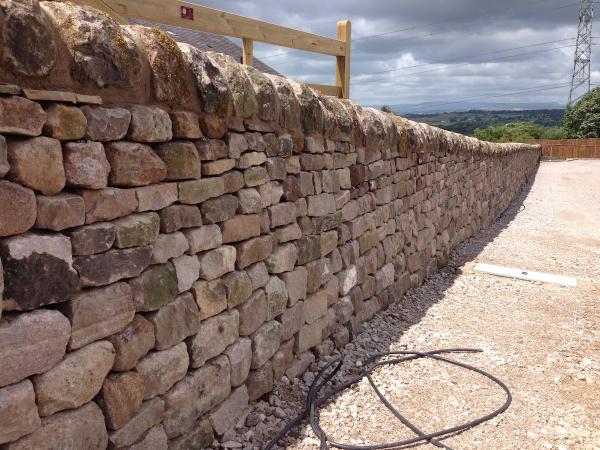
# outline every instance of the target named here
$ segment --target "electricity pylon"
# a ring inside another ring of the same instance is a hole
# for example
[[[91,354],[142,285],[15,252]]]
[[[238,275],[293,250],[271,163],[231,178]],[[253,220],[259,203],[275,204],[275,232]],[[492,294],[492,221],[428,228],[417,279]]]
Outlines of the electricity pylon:
[[[592,44],[593,0],[582,0],[580,10],[578,32],[574,61],[574,65],[569,100],[570,106],[591,90],[591,82],[590,78],[591,66]]]

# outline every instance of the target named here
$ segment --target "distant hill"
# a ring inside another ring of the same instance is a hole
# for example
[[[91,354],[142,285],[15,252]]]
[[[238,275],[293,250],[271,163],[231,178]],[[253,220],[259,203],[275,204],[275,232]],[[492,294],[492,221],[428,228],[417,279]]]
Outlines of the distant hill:
[[[534,110],[518,110],[520,111],[508,110],[491,111],[483,110],[473,110],[461,112],[453,112],[426,114],[402,114],[402,116],[415,121],[425,123],[447,130],[468,135],[473,135],[475,129],[495,125],[503,125],[508,123],[521,122],[527,122],[536,124],[546,128],[561,126],[564,109],[536,109]]]
[[[428,102],[408,105],[387,105],[397,114],[403,116],[410,114],[430,114],[448,112],[465,112],[474,110],[489,111],[521,111],[538,110],[563,109],[565,105],[555,102],[539,102],[519,103],[493,102],[495,103],[477,102],[456,102],[452,103]],[[374,107],[380,108],[381,104]]]

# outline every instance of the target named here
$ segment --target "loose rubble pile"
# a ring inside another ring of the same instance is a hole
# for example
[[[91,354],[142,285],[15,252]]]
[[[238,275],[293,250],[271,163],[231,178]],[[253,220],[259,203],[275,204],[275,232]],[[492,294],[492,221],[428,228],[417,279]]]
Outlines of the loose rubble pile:
[[[346,345],[358,326],[444,265],[450,251],[459,243],[492,221],[508,204],[538,164],[538,146],[488,144],[319,95],[306,86],[241,66],[226,57],[175,43],[164,33],[137,26],[121,27],[105,15],[62,2],[0,3],[0,24],[5,28],[0,79],[15,85],[0,85],[0,257],[3,270],[0,328],[0,447],[5,450],[66,446],[79,449],[185,449],[206,447],[236,424],[249,403],[269,393],[275,380],[299,378],[317,355]],[[23,48],[16,36],[26,36],[32,45]]]

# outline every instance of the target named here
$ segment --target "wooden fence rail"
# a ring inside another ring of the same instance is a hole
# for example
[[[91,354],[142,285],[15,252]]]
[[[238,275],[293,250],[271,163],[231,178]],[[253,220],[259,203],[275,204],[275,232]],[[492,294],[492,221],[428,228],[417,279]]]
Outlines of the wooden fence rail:
[[[349,99],[350,87],[351,26],[350,21],[338,21],[336,29],[336,38],[330,38],[285,27],[221,11],[196,4],[175,0],[74,0],[80,4],[94,7],[106,12],[121,23],[126,23],[124,17],[146,20],[157,23],[202,31],[242,39],[243,49],[243,63],[249,65],[253,64],[253,45],[254,41],[300,50],[334,56],[336,60],[336,82],[334,86],[314,84],[310,86],[326,95],[331,95]]]
[[[600,139],[564,139],[562,140],[535,140],[531,143],[540,144],[542,148],[542,156],[548,158],[568,159],[577,158],[587,159],[588,158],[600,158]]]

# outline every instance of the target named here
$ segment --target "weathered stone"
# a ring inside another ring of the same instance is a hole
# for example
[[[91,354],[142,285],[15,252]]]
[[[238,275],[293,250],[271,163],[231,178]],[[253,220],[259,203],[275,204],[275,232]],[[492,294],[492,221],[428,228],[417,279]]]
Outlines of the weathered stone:
[[[321,255],[320,240],[320,236],[305,236],[295,242],[298,249],[298,256],[297,265],[304,265],[309,262],[318,259]]]
[[[286,285],[290,305],[293,305],[299,300],[305,299],[307,294],[307,278],[308,274],[305,267],[297,267],[295,270],[281,274],[280,277],[282,278]]]
[[[40,427],[41,423],[37,408],[35,401],[35,395],[33,387],[29,380],[25,380],[17,384],[10,385],[0,389],[0,444],[8,442],[14,441],[23,436],[31,433]]]
[[[302,231],[297,223],[292,224],[279,228],[273,232],[277,243],[283,243],[300,239],[302,236]]]
[[[171,120],[167,112],[157,107],[135,105],[128,108],[131,114],[131,120],[128,133],[127,138],[137,142],[164,142],[172,140],[172,125]]]
[[[185,338],[198,332],[200,325],[200,318],[197,306],[192,295],[188,293],[179,296],[174,302],[165,306],[148,316],[148,320],[153,324],[156,340],[155,349],[162,350],[168,349],[182,342]]]
[[[223,141],[215,139],[208,140],[204,140],[196,141],[195,144],[197,152],[201,161],[213,161],[221,159],[227,158],[228,154],[228,150],[226,145]]]
[[[225,243],[239,242],[260,235],[260,216],[256,215],[238,215],[221,223],[222,242]]]
[[[134,279],[128,282],[132,290],[134,304],[137,311],[152,311],[160,308],[168,304],[174,300],[178,292],[176,272],[174,266],[170,263],[154,265],[145,270],[141,275]]]
[[[100,391],[98,400],[106,418],[106,422],[109,429],[116,430],[123,427],[137,412],[142,404],[144,393],[144,377],[139,373],[131,371],[122,373],[110,374],[105,380]]]
[[[160,221],[160,232],[170,233],[185,228],[190,228],[202,226],[202,218],[200,210],[196,206],[188,205],[172,205],[159,211]]]
[[[192,425],[192,429],[183,435],[173,439],[169,440],[168,450],[202,450],[210,447],[214,439],[214,434],[212,426],[208,418],[198,421],[196,424]]]
[[[293,380],[302,376],[315,361],[315,356],[311,351],[306,351],[306,352],[299,354],[294,360],[291,365],[286,371],[286,375],[288,379]]]
[[[212,198],[221,196],[225,191],[224,179],[220,177],[213,177],[204,179],[182,182],[178,183],[179,195],[179,202],[187,204],[198,204]]]
[[[137,209],[138,203],[135,190],[131,190],[114,188],[105,188],[100,190],[86,190],[79,192],[83,196],[86,213],[86,224],[96,223],[95,222],[112,220],[132,213]]]
[[[143,376],[144,384],[144,399],[149,399],[167,392],[175,383],[183,378],[187,372],[189,365],[188,353],[184,342],[164,351],[151,352],[139,361],[136,366],[136,371]]]
[[[236,387],[243,384],[249,374],[252,358],[252,341],[247,338],[240,338],[233,344],[226,349],[224,353],[228,358],[231,366],[231,386]]]
[[[337,248],[338,240],[338,233],[334,229],[330,231],[321,233],[320,237],[321,253],[321,257],[327,256]]]
[[[242,172],[233,170],[223,174],[220,178],[222,178],[224,183],[225,189],[224,193],[231,193],[235,194],[243,188],[245,184],[244,179]]]
[[[282,313],[286,307],[288,299],[288,295],[285,283],[279,278],[273,275],[265,287],[265,291],[267,299],[267,320],[271,320]]]
[[[78,290],[79,280],[77,274],[72,266],[71,244],[68,238],[61,235],[42,235],[27,233],[27,234],[11,237],[0,242],[0,256],[2,260],[5,280],[3,310],[23,310],[34,309],[43,305],[67,301]]]
[[[280,182],[274,181],[264,183],[257,187],[261,198],[261,202],[262,208],[267,208],[272,205],[276,207],[281,198],[283,194],[283,188]],[[289,204],[286,204],[286,207],[278,208],[278,212],[285,214],[286,209],[290,208]],[[297,214],[295,210],[292,214],[295,219]],[[275,222],[277,223],[278,219],[276,217]],[[277,217],[286,217],[280,215]]]
[[[87,126],[85,138],[92,141],[114,141],[119,140],[125,137],[131,120],[131,114],[127,109],[121,108],[110,108],[93,105],[84,105],[81,109],[87,120]]]
[[[168,450],[168,438],[166,434],[162,425],[158,425],[153,427],[145,433],[143,437],[134,444],[126,450]]]
[[[213,411],[209,417],[214,430],[218,435],[222,435],[228,430],[233,427],[245,412],[248,406],[248,392],[246,386],[242,385],[233,391],[230,396]]]
[[[18,184],[0,180],[0,236],[8,236],[23,233],[31,228],[35,223],[37,211],[36,203],[36,199],[33,191]]]
[[[176,111],[169,114],[172,122],[173,138],[186,139],[198,139],[202,138],[202,133],[200,129],[198,116],[196,113],[185,111]]]
[[[141,315],[136,314],[131,322],[120,332],[107,338],[113,344],[116,353],[113,366],[113,370],[118,371],[125,371],[133,369],[141,357],[147,354],[150,349],[154,347],[155,341],[153,325]]]
[[[241,155],[237,163],[237,167],[241,169],[246,169],[253,166],[258,166],[265,163],[267,160],[265,153],[261,152],[246,152]]]
[[[252,341],[252,357],[251,368],[256,369],[263,366],[275,353],[280,348],[281,324],[276,321],[268,321],[261,326],[257,331],[253,333],[251,337]]]
[[[295,266],[298,256],[298,252],[297,247],[293,244],[290,243],[281,245],[274,249],[273,253],[267,258],[266,263],[268,269],[270,273],[278,274],[291,271]]]
[[[44,134],[52,138],[62,140],[77,140],[83,138],[86,131],[87,121],[85,116],[79,108],[58,103],[53,103],[45,108],[47,115],[47,121],[43,128]]]
[[[53,195],[58,193],[65,187],[65,174],[62,159],[62,152],[60,141],[44,137],[37,137],[32,139],[10,141],[8,145],[8,158],[10,169],[7,175],[8,179],[19,183],[47,195]]]
[[[178,291],[181,293],[190,289],[195,281],[199,279],[200,263],[196,256],[182,255],[172,260],[172,261],[176,271]]]
[[[42,129],[47,119],[47,115],[40,105],[22,97],[10,96],[12,97],[0,97],[0,133],[14,134],[25,136],[38,136],[42,133]]]
[[[250,278],[252,283],[252,287],[253,291],[265,286],[269,280],[269,275],[268,271],[264,262],[260,262],[247,267],[246,271]]]
[[[329,267],[327,259],[321,257],[321,259],[308,263],[306,266],[308,274],[307,281],[307,291],[309,294],[317,292],[324,284],[328,282],[332,275],[331,271]]]
[[[196,336],[188,339],[188,348],[190,356],[190,365],[195,368],[201,367],[208,360],[220,354],[230,345],[235,342],[239,335],[239,312],[235,309],[204,320],[201,324],[200,330]]]
[[[253,401],[258,399],[263,395],[271,391],[273,386],[273,370],[272,363],[269,361],[260,368],[259,369],[250,371],[246,383],[248,391],[249,400]]]
[[[207,138],[214,139],[221,139],[225,134],[228,130],[228,125],[227,121],[223,118],[219,117],[209,114],[202,114],[199,119],[200,126],[203,133]]]
[[[70,319],[72,330],[71,339],[69,343],[69,350],[78,349],[89,343],[122,331],[133,319],[135,312],[130,287],[125,283],[116,283],[107,287],[83,291],[62,306],[61,310]]]
[[[0,179],[4,177],[10,168],[7,157],[7,148],[6,139],[0,135]]]
[[[123,248],[138,247],[153,244],[157,239],[159,231],[159,224],[160,220],[158,214],[153,212],[137,214],[116,220],[114,222],[116,236],[115,245],[118,248]]]
[[[258,290],[253,293],[248,300],[237,307],[240,316],[239,329],[240,335],[247,336],[251,334],[259,328],[261,324],[267,320],[267,298],[264,291]]]
[[[165,404],[165,415],[163,423],[167,435],[172,438],[188,432],[196,424],[199,417],[225,400],[231,392],[230,375],[230,368],[228,358],[224,356],[219,356],[197,370],[193,371],[178,383],[164,396]]]
[[[222,278],[222,282],[225,288],[227,299],[227,305],[228,309],[231,309],[247,300],[252,293],[252,283],[250,278],[246,272],[242,271],[235,271],[237,272],[232,272],[226,275]]]
[[[340,286],[340,295],[344,296],[349,294],[352,288],[357,285],[358,279],[358,274],[356,266],[352,265],[345,270],[337,274],[337,276],[340,281],[339,288]]]
[[[294,339],[289,339],[282,343],[278,351],[274,355],[272,359],[274,381],[277,381],[282,378],[286,371],[291,365],[293,361],[293,357]]]
[[[68,353],[60,363],[48,371],[40,375],[35,375],[32,380],[34,385],[38,407],[41,416],[47,416],[59,411],[79,407],[90,401],[100,391],[103,381],[113,365],[115,352],[111,343],[107,341],[100,341],[88,345],[76,351]]]
[[[331,194],[324,193],[319,195],[311,196],[308,197],[308,215],[312,217],[326,216],[335,212],[336,210],[335,197]]]
[[[248,143],[246,139],[243,134],[235,133],[229,133],[226,138],[226,141],[228,145],[228,156],[235,159],[240,158],[241,154],[247,150],[248,150]]]
[[[295,353],[301,353],[309,349],[318,345],[322,340],[322,335],[323,325],[321,320],[308,324],[303,325],[300,330],[296,335],[295,340]]]
[[[272,236],[261,236],[246,241],[237,245],[237,266],[239,269],[243,269],[254,263],[266,259],[272,252]]]
[[[136,188],[135,193],[138,203],[137,211],[142,212],[152,210],[156,211],[165,208],[178,200],[178,187],[176,183],[161,183],[159,184]]]
[[[206,223],[217,223],[225,221],[233,217],[234,216],[239,205],[239,201],[236,196],[228,194],[229,195],[224,195],[217,198],[207,200],[202,203],[200,207],[204,219]]]
[[[300,301],[293,306],[285,310],[277,319],[281,324],[281,342],[285,341],[293,337],[305,323],[304,310],[304,302]]]
[[[5,446],[6,450],[54,449],[64,449],[67,442],[72,449],[101,450],[106,449],[108,438],[103,413],[93,401],[77,409],[63,412],[42,418],[41,427],[34,432],[20,439]]]
[[[153,250],[151,260],[151,264],[160,264],[165,263],[172,258],[176,258],[184,254],[189,248],[189,243],[185,236],[182,232],[173,232],[175,233],[159,234],[153,246]]]
[[[327,313],[328,301],[327,291],[321,291],[308,297],[304,302],[304,317],[307,324],[313,323],[323,316]]]
[[[198,306],[199,312],[199,316],[201,320],[211,317],[221,312],[227,308],[227,296],[225,288],[220,279],[210,281],[197,281],[192,288],[192,292]]]
[[[188,253],[193,255],[197,253],[219,247],[222,243],[222,238],[220,229],[218,225],[208,225],[200,227],[184,230],[183,232],[188,241],[189,245]]]
[[[214,176],[222,174],[234,168],[235,166],[235,160],[231,159],[219,159],[219,160],[203,162],[202,167],[202,176]]]
[[[63,161],[66,180],[66,185],[70,187],[93,189],[101,189],[107,186],[110,169],[110,165],[106,157],[103,145],[97,142],[69,142],[64,144],[63,151]]]
[[[201,172],[200,162],[196,148],[191,142],[179,141],[175,141],[162,144],[155,147],[155,151],[165,164],[167,172],[165,180],[176,180],[195,179],[200,178]]]
[[[260,166],[256,166],[244,170],[244,176],[245,182],[247,187],[252,187],[261,185],[269,181],[269,175],[265,167]]]
[[[120,141],[122,142],[112,142],[105,145],[106,156],[111,167],[109,178],[110,184],[116,186],[144,186],[157,183],[165,179],[167,172],[167,168],[165,164],[153,150],[148,146],[144,144]]]
[[[274,204],[273,206],[269,207],[269,215],[271,222],[271,227],[276,227],[289,224],[295,221],[297,212],[295,204],[290,202]]]
[[[236,253],[235,247],[229,246],[223,246],[202,254],[198,257],[200,262],[200,276],[201,278],[209,281],[219,277],[235,269]]]
[[[257,190],[252,188],[247,189],[243,189],[237,192],[237,194],[239,201],[239,211],[244,214],[261,213],[262,203],[261,196]]]
[[[111,250],[104,253],[93,255],[75,257],[73,264],[80,276],[80,282],[82,287],[99,286],[110,284],[125,278],[131,278],[136,277],[149,265],[152,251],[150,246],[118,250]]]
[[[122,427],[118,430],[109,434],[109,449],[117,449],[131,445],[135,442],[149,429],[158,424],[162,421],[165,404],[163,400],[159,397],[143,402],[139,408],[137,413]]]

